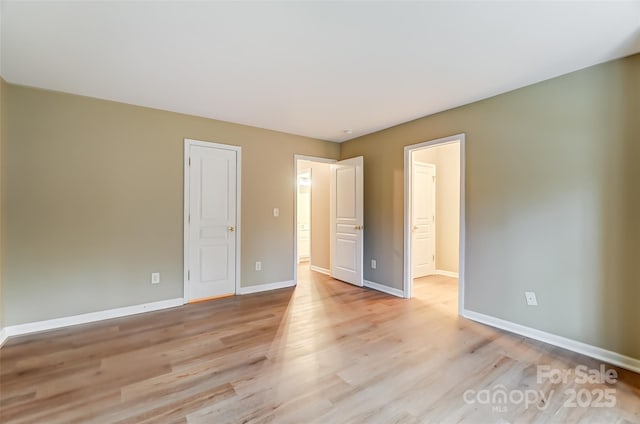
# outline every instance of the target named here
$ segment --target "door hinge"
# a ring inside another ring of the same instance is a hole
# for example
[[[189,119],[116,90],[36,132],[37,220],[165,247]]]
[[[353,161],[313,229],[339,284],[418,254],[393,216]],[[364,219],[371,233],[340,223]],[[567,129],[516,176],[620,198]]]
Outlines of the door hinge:
[[[188,270],[188,278],[186,279],[190,280],[190,270]]]
[[[435,261],[435,255],[432,255],[432,261]]]
[[[190,214],[188,214],[188,222],[190,225]]]
[[[189,166],[191,166],[191,157],[189,157],[189,161],[188,162]]]

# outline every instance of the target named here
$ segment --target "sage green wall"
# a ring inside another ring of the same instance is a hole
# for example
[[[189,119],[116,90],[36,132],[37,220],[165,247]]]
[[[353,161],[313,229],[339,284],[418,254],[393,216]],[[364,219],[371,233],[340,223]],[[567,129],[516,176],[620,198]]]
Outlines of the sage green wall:
[[[5,315],[6,325],[12,325],[179,297],[183,296],[183,138],[189,138],[242,146],[242,286],[293,280],[293,209],[295,181],[294,154],[338,158],[340,148],[338,144],[235,124],[9,84],[7,88],[9,107],[7,119],[9,123],[5,154],[11,160],[6,162]],[[161,284],[151,286],[149,274],[155,270],[161,273]],[[252,265],[259,260],[263,263],[262,271],[257,273]],[[280,217],[273,218],[273,207],[280,207]]]
[[[377,258],[377,270],[366,267],[365,279],[401,289],[403,270],[403,146],[466,132],[466,308],[475,311],[594,345],[640,359],[640,316],[637,305],[640,294],[637,265],[640,248],[640,137],[640,55],[634,55],[401,125],[347,142],[342,145],[341,158],[364,155],[365,195],[365,264]],[[526,307],[524,290],[536,291],[540,307]]]

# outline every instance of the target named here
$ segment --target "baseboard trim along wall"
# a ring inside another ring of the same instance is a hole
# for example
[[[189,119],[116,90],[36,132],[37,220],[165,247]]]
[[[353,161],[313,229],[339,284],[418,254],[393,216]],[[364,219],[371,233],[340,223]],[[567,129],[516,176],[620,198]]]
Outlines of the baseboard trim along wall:
[[[278,289],[291,287],[296,285],[296,283],[293,279],[288,281],[284,281],[250,286],[244,287],[240,287],[238,294],[242,295]]]
[[[518,324],[480,313],[464,309],[462,313],[462,316],[471,320],[530,338],[594,358],[629,370],[640,374],[640,360],[595,346]]]
[[[310,265],[310,269],[313,271],[328,275],[330,275],[330,270],[323,268],[318,266]]]
[[[366,280],[363,281],[365,287],[375,290],[383,292],[397,297],[404,298],[404,294],[402,290],[394,288],[374,282]]]
[[[3,330],[4,338],[9,337],[56,329],[71,326],[99,321],[165,309],[181,306],[184,304],[183,298],[175,298],[166,300],[112,309],[47,320],[16,325],[8,326]]]
[[[459,274],[457,272],[453,272],[444,270],[437,270],[436,269],[435,274],[454,278],[459,278]]]
[[[8,337],[8,335],[5,329],[3,328],[4,329],[0,330],[0,349],[2,346],[6,341]]]
[[[0,332],[0,347],[4,344],[9,337],[23,335],[77,325],[154,311],[181,306],[185,303],[183,298],[175,298],[161,301],[106,310],[59,318],[4,327]],[[290,287],[295,285],[295,281],[285,281],[246,287],[241,287],[239,294],[248,294]]]

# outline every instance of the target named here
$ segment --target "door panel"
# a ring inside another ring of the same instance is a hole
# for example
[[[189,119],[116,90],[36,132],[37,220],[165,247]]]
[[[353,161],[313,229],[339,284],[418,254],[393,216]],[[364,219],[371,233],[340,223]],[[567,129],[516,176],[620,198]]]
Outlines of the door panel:
[[[345,238],[341,238],[337,240],[336,251],[336,267],[340,269],[344,270],[348,272],[353,272],[357,271],[357,265],[356,244],[356,240],[349,240]]]
[[[199,158],[201,174],[201,219],[214,220],[221,222],[225,222],[229,220],[230,207],[229,203],[230,197],[228,191],[230,181],[229,170],[230,166],[226,153],[221,157],[205,157]],[[199,149],[208,149],[199,147]]]
[[[189,197],[188,288],[187,299],[191,301],[206,298],[231,294],[235,294],[236,260],[236,178],[237,155],[236,151],[219,148],[192,145],[189,150],[190,157],[189,178]]]
[[[433,274],[435,270],[435,187],[436,169],[435,165],[418,162],[414,162],[412,167],[413,169],[413,181],[412,186],[413,190],[412,231],[412,256],[413,278],[418,278],[424,276]]]
[[[359,286],[363,286],[363,157],[354,158],[332,164],[331,169],[331,250],[332,254],[331,273],[334,278]]]
[[[337,205],[337,218],[344,220],[351,219],[354,223],[357,219],[355,191],[356,193],[356,172],[355,167],[338,167],[336,170],[336,181],[338,189],[337,194],[338,198]]]
[[[201,283],[209,283],[222,280],[226,280],[230,277],[227,272],[228,254],[226,246],[221,245],[217,246],[205,246],[200,248],[200,277]]]

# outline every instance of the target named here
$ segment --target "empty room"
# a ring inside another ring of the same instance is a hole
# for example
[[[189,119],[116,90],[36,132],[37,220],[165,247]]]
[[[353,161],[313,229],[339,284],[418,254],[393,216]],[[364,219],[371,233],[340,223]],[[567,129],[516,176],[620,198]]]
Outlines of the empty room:
[[[0,1],[0,423],[640,423],[640,284],[637,273],[640,235],[640,1],[161,1]]]

